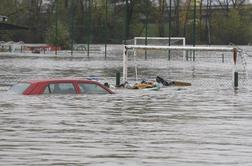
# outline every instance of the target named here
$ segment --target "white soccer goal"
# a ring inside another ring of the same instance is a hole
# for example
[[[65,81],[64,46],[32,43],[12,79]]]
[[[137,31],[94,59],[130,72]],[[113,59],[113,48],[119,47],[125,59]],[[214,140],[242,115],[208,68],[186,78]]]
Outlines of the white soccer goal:
[[[209,64],[207,61],[211,61],[209,68],[214,70],[219,62],[219,66],[226,66],[234,72],[237,68],[239,62],[239,68],[242,66],[244,69],[246,67],[246,63],[243,56],[241,51],[234,47],[228,47],[206,46],[167,46],[145,45],[125,45],[123,53],[123,82],[128,81],[128,68],[130,68],[131,78],[134,77],[131,73],[135,72],[135,79],[138,80],[138,69],[142,67],[144,71],[147,68],[153,68],[153,70],[160,67],[164,63],[169,64],[165,66],[169,68],[171,64],[177,64],[181,66],[186,65],[186,63],[194,64],[196,63],[202,66],[207,68]],[[136,54],[136,51],[159,51],[153,54],[151,58],[147,59],[142,58],[141,60],[141,55]],[[180,58],[168,59],[166,54],[168,50],[173,51],[180,51],[183,55],[183,51],[187,52],[186,53],[185,57],[177,54],[171,56],[182,57]],[[205,62],[202,65],[201,62]],[[154,64],[152,66],[149,64]],[[164,51],[165,53],[160,52]]]

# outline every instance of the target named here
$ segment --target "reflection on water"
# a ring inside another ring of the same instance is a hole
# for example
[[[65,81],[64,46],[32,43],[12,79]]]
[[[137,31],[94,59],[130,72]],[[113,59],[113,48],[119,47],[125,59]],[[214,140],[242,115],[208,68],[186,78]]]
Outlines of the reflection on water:
[[[116,95],[62,95],[22,96],[9,94],[5,91],[0,91],[0,165],[114,165],[237,165],[252,165],[252,127],[251,123],[252,115],[251,87],[249,83],[244,84],[238,91],[234,91],[230,86],[216,86],[211,82],[205,83],[208,79],[217,81],[222,78],[226,84],[229,78],[226,74],[209,76],[206,70],[197,70],[194,77],[188,76],[192,71],[191,69],[181,72],[177,66],[168,71],[150,70],[149,75],[160,74],[165,75],[167,71],[173,79],[177,74],[179,78],[192,81],[193,87],[176,87],[164,88],[159,91],[144,91],[116,90]],[[110,82],[114,82],[115,71],[121,70],[121,61],[109,61],[99,60],[89,61],[70,59],[6,58],[0,61],[2,67],[17,75],[19,79],[54,77],[83,77],[91,75],[105,76]],[[7,75],[3,71],[0,75]],[[205,87],[199,87],[202,83]]]

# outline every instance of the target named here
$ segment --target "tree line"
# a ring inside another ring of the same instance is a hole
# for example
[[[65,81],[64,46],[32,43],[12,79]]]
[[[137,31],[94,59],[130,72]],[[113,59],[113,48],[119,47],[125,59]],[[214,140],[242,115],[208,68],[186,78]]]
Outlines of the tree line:
[[[105,43],[117,44],[137,36],[154,36],[164,37],[173,36],[186,37],[188,44],[218,44],[247,44],[252,42],[252,6],[243,0],[230,1],[214,0],[116,0],[1,0],[0,9],[0,15],[8,16],[8,24],[22,25],[29,28],[29,30],[8,30],[0,31],[0,40],[9,41],[23,41],[27,43],[47,43],[56,44],[69,49],[71,43]]]

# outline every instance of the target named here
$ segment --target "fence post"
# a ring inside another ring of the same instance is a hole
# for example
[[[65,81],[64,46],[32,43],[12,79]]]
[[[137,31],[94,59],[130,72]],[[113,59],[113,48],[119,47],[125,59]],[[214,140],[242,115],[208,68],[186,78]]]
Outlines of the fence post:
[[[237,89],[238,87],[238,83],[239,81],[238,76],[238,72],[236,70],[234,73],[234,88]]]
[[[238,72],[236,70],[237,54],[237,50],[235,47],[233,50],[233,58],[235,70],[234,73],[234,88],[237,89],[238,87],[238,81],[239,83],[238,76]]]
[[[116,87],[119,87],[120,83],[120,72],[116,72]]]
[[[222,63],[224,63],[224,54],[222,54]]]

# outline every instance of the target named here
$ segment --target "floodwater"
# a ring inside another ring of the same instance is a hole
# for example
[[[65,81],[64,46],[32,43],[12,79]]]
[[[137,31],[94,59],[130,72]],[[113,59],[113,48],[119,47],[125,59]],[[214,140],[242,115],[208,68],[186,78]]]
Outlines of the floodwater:
[[[209,165],[237,165],[248,166],[252,164],[252,114],[251,65],[252,61],[248,57],[247,62],[247,76],[240,75],[239,89],[235,90],[232,86],[232,72],[221,64],[210,65],[206,63],[197,65],[185,62],[184,64],[165,62],[166,66],[148,69],[142,69],[139,73],[146,74],[145,78],[154,78],[159,75],[165,78],[182,80],[192,82],[192,87],[173,87],[163,88],[159,91],[127,90],[114,90],[118,93],[111,95],[57,95],[25,96],[10,94],[5,91],[0,91],[0,165],[100,165],[104,166],[121,165],[142,165],[146,166],[159,165],[192,165],[196,166]],[[70,77],[86,77],[94,75],[114,84],[116,71],[122,71],[122,63],[120,58],[81,58],[50,58],[1,56],[0,62],[2,87],[8,83],[11,84],[20,79]]]

